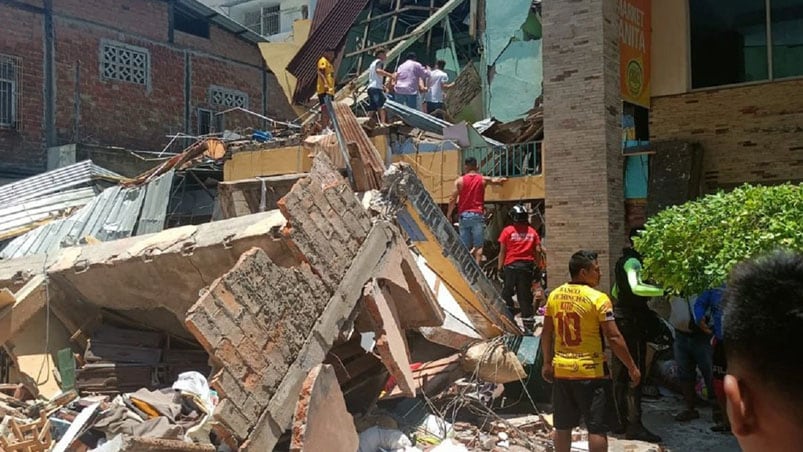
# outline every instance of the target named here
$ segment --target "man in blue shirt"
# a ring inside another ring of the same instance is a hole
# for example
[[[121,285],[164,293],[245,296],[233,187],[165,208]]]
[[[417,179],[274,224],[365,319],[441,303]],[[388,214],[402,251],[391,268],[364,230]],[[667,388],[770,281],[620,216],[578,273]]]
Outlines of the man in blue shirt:
[[[697,299],[694,306],[694,316],[700,328],[705,332],[714,336],[712,341],[713,349],[713,382],[714,390],[720,409],[719,420],[715,419],[717,423],[710,429],[720,432],[730,432],[730,427],[725,406],[724,381],[726,373],[726,358],[723,339],[722,320],[722,297],[725,286],[722,286],[704,291]],[[711,324],[706,319],[708,315]]]

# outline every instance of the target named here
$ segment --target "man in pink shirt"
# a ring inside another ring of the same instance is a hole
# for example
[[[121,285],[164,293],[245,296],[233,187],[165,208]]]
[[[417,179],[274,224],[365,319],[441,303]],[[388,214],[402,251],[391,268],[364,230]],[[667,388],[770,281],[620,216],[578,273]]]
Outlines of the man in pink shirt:
[[[416,54],[411,52],[407,54],[406,59],[402,64],[398,66],[395,75],[395,101],[414,109],[418,109],[418,99],[419,91],[425,91],[424,81],[430,76],[429,71],[420,63],[416,61]]]

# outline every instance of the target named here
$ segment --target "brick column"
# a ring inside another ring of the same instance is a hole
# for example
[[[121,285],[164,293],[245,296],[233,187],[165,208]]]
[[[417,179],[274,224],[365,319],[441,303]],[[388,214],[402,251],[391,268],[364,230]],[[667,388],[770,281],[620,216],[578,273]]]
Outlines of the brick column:
[[[601,289],[609,290],[613,277],[611,269],[619,255],[624,242],[623,159],[621,155],[621,98],[619,84],[619,20],[616,0],[570,0],[543,2],[543,41],[545,144],[544,169],[546,180],[546,209],[550,286],[554,288],[568,280],[568,259],[577,249],[591,249],[599,252],[602,271]]]

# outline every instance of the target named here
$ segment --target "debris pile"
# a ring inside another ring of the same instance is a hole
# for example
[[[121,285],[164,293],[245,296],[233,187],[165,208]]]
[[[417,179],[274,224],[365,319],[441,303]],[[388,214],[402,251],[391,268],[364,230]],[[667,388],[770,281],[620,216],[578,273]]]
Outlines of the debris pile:
[[[297,125],[274,123],[270,132],[200,137],[182,152],[161,157],[153,168],[129,180],[85,163],[0,189],[0,193],[34,199],[45,216],[7,237],[0,264],[0,343],[0,380],[7,383],[0,398],[0,439],[4,450],[376,450],[394,446],[424,449],[439,444],[441,450],[529,447],[545,443],[549,428],[541,416],[527,425],[510,421],[494,412],[509,392],[503,385],[515,385],[525,413],[537,410],[528,385],[538,346],[509,340],[522,334],[492,283],[476,265],[424,182],[408,164],[389,165],[391,149],[460,148],[504,146],[464,123],[455,125],[389,101],[400,122],[384,128],[357,117],[345,103],[332,104],[334,133],[304,136]],[[426,422],[411,421],[403,407],[412,402],[426,407]],[[79,204],[56,204],[74,188],[92,193]],[[198,216],[198,195],[215,204]],[[61,181],[53,189],[41,186],[47,178]],[[187,183],[194,183],[195,193],[187,195]],[[495,156],[483,164],[497,165]]]

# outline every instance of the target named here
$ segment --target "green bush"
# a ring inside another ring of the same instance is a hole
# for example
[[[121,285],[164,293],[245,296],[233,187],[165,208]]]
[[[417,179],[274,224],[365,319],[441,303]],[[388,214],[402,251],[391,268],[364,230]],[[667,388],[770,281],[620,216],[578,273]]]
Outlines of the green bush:
[[[678,293],[693,294],[723,283],[732,267],[740,261],[776,248],[803,250],[803,185],[784,184],[770,187],[745,185],[726,193],[722,192],[664,210],[648,220],[643,233],[634,240],[634,246],[644,257],[644,275],[659,284]]]

